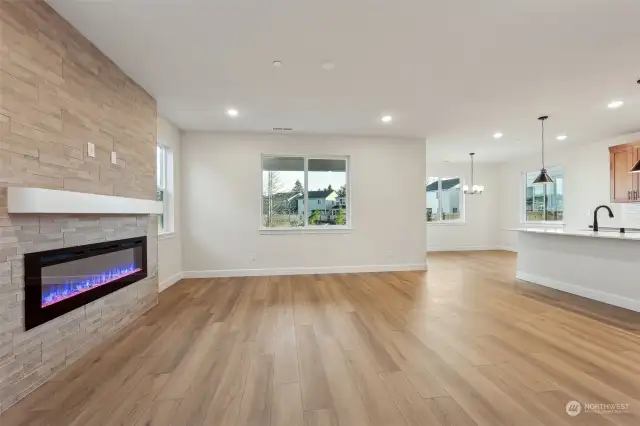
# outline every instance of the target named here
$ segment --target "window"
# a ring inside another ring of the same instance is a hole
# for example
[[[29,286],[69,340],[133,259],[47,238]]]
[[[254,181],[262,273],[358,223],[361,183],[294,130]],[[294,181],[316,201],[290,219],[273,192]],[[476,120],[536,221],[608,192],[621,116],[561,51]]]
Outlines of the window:
[[[525,213],[524,218],[525,222],[562,222],[563,218],[563,192],[564,174],[562,168],[551,168],[547,171],[554,181],[552,184],[533,184],[533,182],[539,174],[539,171],[525,173],[525,188],[524,193]]]
[[[171,174],[173,170],[172,163],[173,156],[168,148],[158,145],[157,150],[157,195],[156,199],[163,202],[163,213],[158,216],[158,230],[160,234],[165,233],[173,232],[171,201],[172,197],[171,191],[173,182]]]
[[[348,157],[330,157],[322,158],[298,156],[274,156],[264,155],[262,161],[262,198],[261,227],[266,228],[297,228],[315,226],[333,227],[349,225],[348,165]],[[330,210],[340,199],[344,200],[340,209],[334,213]]]
[[[464,203],[461,178],[457,177],[446,178],[428,177],[426,184],[426,218],[427,222],[451,222],[464,220],[462,212]]]

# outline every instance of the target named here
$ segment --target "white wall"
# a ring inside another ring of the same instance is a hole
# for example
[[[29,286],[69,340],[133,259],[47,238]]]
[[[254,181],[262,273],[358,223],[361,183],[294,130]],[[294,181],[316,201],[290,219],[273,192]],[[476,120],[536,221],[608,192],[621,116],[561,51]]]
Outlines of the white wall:
[[[640,140],[640,133],[634,133],[586,145],[573,146],[562,149],[547,149],[546,162],[547,167],[560,166],[564,168],[565,177],[564,186],[564,226],[568,229],[577,229],[586,228],[593,222],[593,209],[602,204],[611,205],[615,219],[610,219],[606,213],[600,210],[599,221],[600,226],[638,226],[636,218],[631,212],[633,208],[628,205],[612,204],[610,200],[610,179],[608,146],[611,146]],[[500,221],[499,242],[501,246],[515,250],[517,243],[517,233],[505,229],[522,227],[523,207],[523,183],[522,176],[524,172],[539,170],[541,158],[534,156],[503,164],[500,169],[500,181],[501,185],[500,196]]]
[[[443,251],[495,249],[499,246],[498,237],[499,181],[498,165],[493,164],[481,164],[475,163],[475,183],[485,185],[485,191],[482,195],[464,196],[465,221],[461,224],[431,223],[427,224],[427,245],[428,251]],[[465,184],[470,184],[470,163],[427,163],[426,170],[426,177],[461,177]]]
[[[187,276],[231,275],[400,269],[413,269],[425,267],[425,144],[424,140],[286,135],[196,133],[183,134],[183,174],[183,268]],[[353,230],[341,233],[273,234],[260,233],[261,175],[261,158],[263,154],[278,154],[350,155],[350,186]],[[380,200],[385,200],[385,214],[379,214]]]
[[[173,200],[170,204],[174,210],[170,214],[173,218],[173,232],[167,235],[160,236],[158,246],[159,272],[159,282],[160,290],[164,289],[176,282],[181,276],[182,268],[181,217],[181,134],[179,129],[167,120],[158,116],[158,143],[169,148],[173,159],[167,167],[173,167],[173,173],[169,172],[169,179],[173,178],[173,182],[168,182],[168,189]]]

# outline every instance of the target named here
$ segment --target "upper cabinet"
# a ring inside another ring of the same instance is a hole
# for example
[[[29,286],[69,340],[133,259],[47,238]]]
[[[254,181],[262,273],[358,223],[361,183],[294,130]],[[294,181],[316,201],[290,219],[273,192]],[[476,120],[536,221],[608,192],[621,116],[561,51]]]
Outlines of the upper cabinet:
[[[609,148],[610,154],[610,174],[611,196],[611,202],[616,203],[627,203],[640,202],[640,174],[630,173],[631,169],[640,158],[640,142],[614,146]]]

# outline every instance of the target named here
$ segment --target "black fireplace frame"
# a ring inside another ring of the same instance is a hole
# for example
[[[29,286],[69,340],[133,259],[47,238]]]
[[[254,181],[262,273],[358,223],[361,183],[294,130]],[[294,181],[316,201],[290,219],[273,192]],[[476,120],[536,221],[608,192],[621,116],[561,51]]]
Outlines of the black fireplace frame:
[[[147,259],[147,236],[98,243],[24,254],[25,296],[24,300],[25,330],[29,330],[76,309],[143,279],[148,276]],[[55,303],[45,307],[41,307],[42,295],[42,267],[50,266],[108,253],[141,247],[141,250],[136,250],[136,264],[140,265],[141,270],[137,272]]]

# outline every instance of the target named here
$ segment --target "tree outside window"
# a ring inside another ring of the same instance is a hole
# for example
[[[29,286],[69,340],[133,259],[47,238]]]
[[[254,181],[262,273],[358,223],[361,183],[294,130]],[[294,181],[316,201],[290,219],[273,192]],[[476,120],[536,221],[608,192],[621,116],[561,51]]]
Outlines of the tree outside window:
[[[265,228],[293,228],[309,226],[347,226],[349,222],[349,210],[347,189],[348,185],[348,157],[334,157],[324,158],[297,156],[270,156],[264,155],[262,167],[262,213],[261,226]]]

